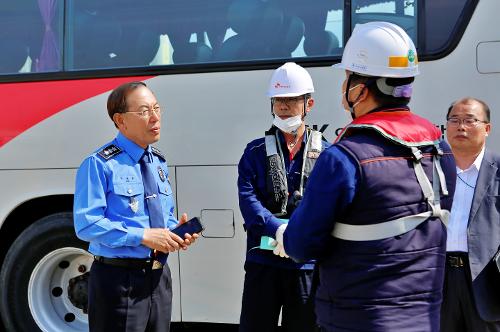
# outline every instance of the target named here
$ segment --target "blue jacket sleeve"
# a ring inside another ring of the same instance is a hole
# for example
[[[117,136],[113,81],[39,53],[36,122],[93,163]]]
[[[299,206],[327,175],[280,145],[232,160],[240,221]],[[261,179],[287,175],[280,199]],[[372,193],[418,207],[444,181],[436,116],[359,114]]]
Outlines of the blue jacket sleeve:
[[[256,161],[253,157],[253,151],[247,146],[238,166],[238,180],[239,202],[240,208],[245,224],[246,229],[258,236],[266,235],[275,239],[275,234],[278,227],[283,224],[282,220],[274,216],[262,203],[259,199],[256,191],[257,171]],[[259,166],[266,167],[264,164]]]
[[[105,167],[105,163],[103,163],[95,157],[88,157],[82,164],[77,172],[74,202],[74,225],[77,236],[81,239],[88,242],[96,242],[109,247],[140,246],[143,237],[144,229],[139,227],[130,227],[119,221],[112,221],[105,216],[105,212],[107,208],[106,197],[107,179]]]
[[[354,197],[359,173],[357,163],[352,157],[336,146],[331,146],[320,155],[311,174],[301,203],[292,215],[284,235],[285,252],[296,261],[307,261],[313,259],[320,259],[326,257],[330,251],[333,240],[331,234],[335,221],[345,210]]]

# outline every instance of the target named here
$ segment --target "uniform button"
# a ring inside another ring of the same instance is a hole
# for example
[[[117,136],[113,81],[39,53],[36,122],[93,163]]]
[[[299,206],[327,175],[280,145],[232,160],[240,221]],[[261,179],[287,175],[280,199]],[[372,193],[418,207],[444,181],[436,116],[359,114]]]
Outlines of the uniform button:
[[[132,193],[132,189],[128,189],[127,191],[130,195]]]

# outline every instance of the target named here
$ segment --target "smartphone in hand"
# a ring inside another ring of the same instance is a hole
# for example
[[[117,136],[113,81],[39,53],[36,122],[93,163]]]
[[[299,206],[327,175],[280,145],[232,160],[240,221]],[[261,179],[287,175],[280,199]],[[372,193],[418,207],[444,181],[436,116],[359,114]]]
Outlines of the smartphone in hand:
[[[205,229],[204,228],[200,221],[198,217],[194,217],[186,222],[170,230],[172,232],[182,238],[184,238],[184,235],[187,233],[191,235],[195,233],[199,233],[203,231]]]

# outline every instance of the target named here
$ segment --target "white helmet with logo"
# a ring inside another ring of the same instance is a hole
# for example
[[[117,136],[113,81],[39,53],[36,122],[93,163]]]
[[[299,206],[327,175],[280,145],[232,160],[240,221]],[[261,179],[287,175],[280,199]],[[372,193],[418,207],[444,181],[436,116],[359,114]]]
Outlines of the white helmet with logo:
[[[413,77],[419,74],[417,53],[413,42],[404,30],[398,26],[394,24],[386,22],[370,22],[363,24],[357,24],[354,29],[352,34],[347,43],[344,50],[341,63],[334,65],[334,67],[348,70],[366,76],[389,77],[398,78]]]
[[[312,80],[307,70],[293,62],[288,62],[275,70],[271,79],[268,90],[268,97],[294,97],[314,92],[314,88]]]

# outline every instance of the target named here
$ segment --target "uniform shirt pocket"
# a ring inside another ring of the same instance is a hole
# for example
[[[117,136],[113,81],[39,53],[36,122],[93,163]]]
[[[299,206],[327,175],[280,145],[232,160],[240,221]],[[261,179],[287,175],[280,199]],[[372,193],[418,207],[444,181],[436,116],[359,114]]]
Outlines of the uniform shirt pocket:
[[[174,206],[173,193],[170,184],[167,182],[160,182],[159,184],[158,182],[158,187],[159,195],[161,200],[162,208],[165,218],[169,217],[170,213],[173,213]]]
[[[138,215],[140,213],[144,213],[144,187],[142,183],[138,182],[127,182],[121,183],[114,182],[112,192],[108,198],[108,208],[113,210],[115,214],[130,217]]]

